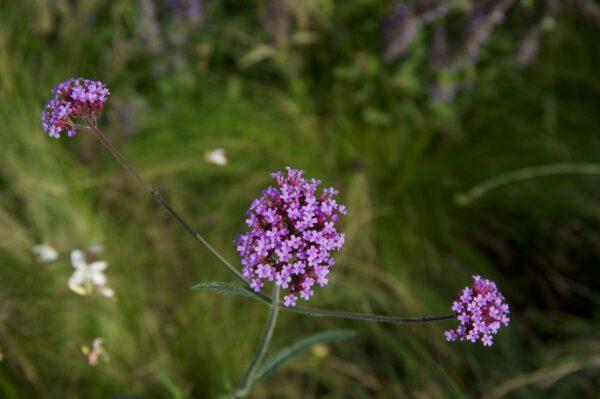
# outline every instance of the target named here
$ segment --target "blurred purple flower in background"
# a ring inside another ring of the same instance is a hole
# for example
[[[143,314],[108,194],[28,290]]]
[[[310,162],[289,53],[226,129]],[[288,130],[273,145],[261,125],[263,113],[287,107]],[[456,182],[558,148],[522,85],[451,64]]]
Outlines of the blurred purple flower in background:
[[[195,26],[200,26],[204,19],[204,10],[205,6],[204,1],[200,0],[165,0],[174,18],[179,21],[184,20]]]
[[[448,49],[448,41],[445,23],[440,22],[434,26],[433,42],[430,53],[430,63],[432,70],[435,74],[436,81],[429,87],[429,95],[432,102],[444,102],[451,101],[455,96],[457,87],[455,82],[451,79],[453,70]]]
[[[445,331],[445,336],[448,341],[454,341],[459,338],[462,341],[467,340],[474,343],[479,340],[486,346],[491,346],[493,342],[492,339],[503,323],[507,327],[509,323],[509,307],[505,302],[504,296],[498,291],[495,283],[479,276],[473,276],[474,282],[472,287],[464,288],[460,293],[457,299],[453,302],[452,309],[455,313],[460,325],[456,329]]]
[[[157,16],[156,6],[152,0],[140,0],[140,10],[137,18],[136,29],[137,36],[145,48],[152,53],[157,53],[164,50],[165,46],[161,37],[161,28]]]
[[[290,27],[290,3],[286,0],[269,0],[266,5],[266,14],[264,18],[263,17],[265,29],[275,43],[281,43],[289,35]]]
[[[398,3],[392,10],[390,14],[385,19],[382,27],[385,43],[384,58],[387,60],[392,60],[405,54],[409,46],[418,32],[422,24],[422,20],[418,17],[412,7],[403,3]]]
[[[48,133],[50,137],[60,138],[60,133],[66,132],[69,137],[74,137],[76,132],[72,118],[96,119],[101,113],[105,102],[107,101],[110,94],[108,89],[104,83],[97,81],[93,81],[81,78],[74,78],[58,84],[53,91],[53,96],[46,104],[41,116],[43,129]]]
[[[519,66],[524,67],[531,63],[537,55],[539,50],[541,37],[544,32],[553,28],[555,23],[553,18],[550,16],[545,16],[540,21],[530,28],[522,40],[517,44],[516,49],[515,60]]]
[[[425,25],[430,23],[437,18],[445,15],[448,10],[448,0],[423,0],[409,5],[399,1],[392,9],[389,15],[384,19],[382,27],[385,43],[384,58],[387,60],[393,60],[403,55],[407,52],[408,48],[421,28]]]
[[[429,23],[438,18],[446,15],[452,2],[448,0],[422,0],[416,4],[420,5],[419,6],[419,11],[421,20],[425,23]]]
[[[460,65],[474,63],[479,59],[480,51],[482,47],[488,40],[495,27],[504,20],[507,10],[514,4],[514,0],[496,0],[492,1],[487,1],[477,2],[473,5],[472,12],[467,22],[464,39],[464,46],[463,53],[458,62]]]
[[[285,306],[294,306],[299,296],[307,301],[313,294],[312,286],[316,283],[324,287],[328,282],[328,274],[335,261],[331,256],[331,252],[340,250],[344,242],[344,234],[337,232],[335,225],[341,215],[346,215],[345,207],[337,202],[334,198],[339,192],[333,188],[323,189],[319,196],[316,191],[320,181],[316,179],[305,180],[301,171],[287,167],[287,175],[281,172],[272,173],[278,185],[268,187],[260,198],[256,199],[251,205],[246,222],[251,230],[239,236],[235,241],[238,251],[242,257],[243,275],[251,281],[251,287],[257,292],[262,288],[265,281],[271,281],[287,291],[284,301]]]

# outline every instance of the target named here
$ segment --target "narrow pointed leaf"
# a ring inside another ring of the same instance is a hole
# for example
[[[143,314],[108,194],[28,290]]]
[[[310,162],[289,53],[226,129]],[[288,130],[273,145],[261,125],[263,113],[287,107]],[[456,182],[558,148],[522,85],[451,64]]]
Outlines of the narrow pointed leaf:
[[[333,342],[344,340],[356,336],[356,332],[352,330],[330,330],[313,335],[299,341],[283,349],[278,353],[272,357],[266,360],[257,372],[254,379],[255,382],[268,377],[277,370],[288,360],[304,352],[311,346],[318,343]]]

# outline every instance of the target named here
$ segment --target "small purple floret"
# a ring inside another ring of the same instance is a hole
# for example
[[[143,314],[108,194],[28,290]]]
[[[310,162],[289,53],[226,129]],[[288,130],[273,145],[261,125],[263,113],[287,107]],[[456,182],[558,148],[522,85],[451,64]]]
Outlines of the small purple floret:
[[[323,189],[319,195],[317,191],[320,181],[316,179],[307,180],[302,177],[302,171],[292,169],[287,167],[287,175],[279,171],[271,175],[276,179],[276,186],[270,186],[251,205],[246,223],[251,229],[236,239],[237,249],[242,258],[243,274],[251,282],[251,286],[256,292],[261,289],[265,281],[271,281],[286,291],[284,306],[295,306],[298,298],[307,300],[312,296],[315,283],[321,286],[328,285],[328,275],[335,262],[331,252],[340,250],[344,242],[344,234],[336,231],[335,224],[341,215],[346,215],[345,207],[333,199],[339,192],[332,188]]]
[[[498,291],[495,283],[477,276],[473,276],[474,280],[473,286],[465,288],[460,292],[457,298],[453,303],[452,308],[456,315],[459,325],[457,329],[449,330],[444,333],[447,341],[454,341],[458,339],[462,341],[467,340],[471,342],[481,341],[484,346],[491,346],[493,343],[492,337],[498,332],[501,324],[508,326],[509,322],[509,307],[505,302],[504,296]]]
[[[73,137],[77,133],[73,122],[73,118],[78,118],[95,120],[101,113],[105,102],[107,101],[110,94],[105,84],[101,82],[88,80],[81,78],[74,78],[58,84],[52,92],[53,96],[46,104],[44,110],[41,115],[43,129],[47,132],[50,137],[59,138],[61,133],[66,133],[68,137]]]

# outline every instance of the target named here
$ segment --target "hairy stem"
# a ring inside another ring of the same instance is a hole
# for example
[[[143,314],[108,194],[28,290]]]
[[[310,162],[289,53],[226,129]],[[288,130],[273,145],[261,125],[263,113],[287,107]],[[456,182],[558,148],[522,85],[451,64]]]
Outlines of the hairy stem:
[[[455,199],[458,204],[462,206],[467,206],[488,192],[505,185],[524,180],[547,176],[563,174],[571,174],[600,175],[600,164],[588,163],[559,163],[525,168],[499,175],[484,181],[475,186],[465,193],[459,193]]]
[[[271,308],[267,322],[259,343],[257,350],[245,374],[239,389],[235,393],[235,397],[240,398],[245,398],[248,394],[254,382],[254,377],[257,370],[261,364],[268,349],[275,327],[280,306],[279,305],[280,287],[274,284],[271,301]]]
[[[153,186],[143,178],[137,170],[113,145],[110,141],[95,125],[92,120],[87,122],[89,128],[108,151],[122,164],[149,192],[154,200],[163,206],[179,223],[184,229],[198,241],[220,262],[233,274],[247,285],[248,283],[244,276],[232,265],[213,247],[208,243],[204,237],[188,224],[178,212],[166,201],[157,188]]]

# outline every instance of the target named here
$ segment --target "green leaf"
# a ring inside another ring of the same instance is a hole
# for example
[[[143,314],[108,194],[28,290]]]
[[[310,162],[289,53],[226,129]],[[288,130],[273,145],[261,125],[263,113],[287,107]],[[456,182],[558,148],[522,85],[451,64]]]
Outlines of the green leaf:
[[[185,399],[185,396],[183,392],[177,385],[169,375],[161,368],[158,368],[158,374],[160,379],[163,383],[173,399]]]
[[[351,338],[356,336],[356,332],[352,330],[330,330],[313,335],[299,341],[283,349],[278,353],[272,357],[266,360],[257,372],[254,378],[254,382],[261,380],[268,377],[283,365],[289,359],[302,353],[311,346],[317,343],[334,342]]]
[[[192,289],[202,290],[203,289],[214,291],[223,294],[231,294],[238,295],[254,299],[262,300],[258,295],[247,288],[239,285],[223,282],[203,282],[205,283],[200,283],[192,287]]]

